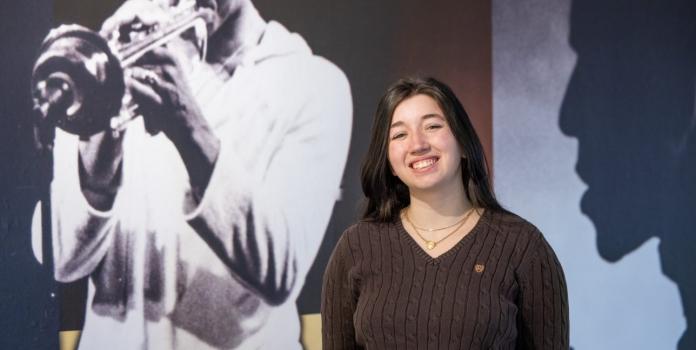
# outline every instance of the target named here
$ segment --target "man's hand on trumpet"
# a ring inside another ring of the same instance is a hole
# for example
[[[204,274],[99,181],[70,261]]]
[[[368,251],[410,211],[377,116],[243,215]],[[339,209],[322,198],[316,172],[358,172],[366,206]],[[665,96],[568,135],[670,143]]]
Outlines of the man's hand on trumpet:
[[[143,56],[137,63],[126,71],[126,85],[134,102],[138,105],[137,113],[143,116],[147,130],[152,134],[161,131],[175,143],[193,128],[198,127],[207,127],[207,123],[191,92],[179,62],[167,48],[162,47],[154,49]]]
[[[161,131],[174,143],[187,169],[194,193],[198,197],[202,196],[209,179],[219,151],[219,141],[210,128],[195,99],[190,91],[181,67],[177,60],[171,52],[165,48],[157,48],[142,57],[138,65],[131,68],[125,82],[134,100],[139,106],[138,111],[144,118],[146,127],[151,134]]]
[[[161,131],[176,147],[187,169],[194,195],[200,199],[206,187],[219,152],[219,141],[210,128],[188,86],[185,71],[190,68],[185,65],[195,50],[195,45],[182,39],[170,42],[165,46],[155,48],[145,54],[125,70],[125,82],[129,93],[139,108],[135,112],[143,116],[147,131],[154,135]],[[109,132],[102,132],[82,141],[80,146],[81,172],[81,183],[88,202],[100,210],[110,208],[120,183],[120,166],[123,157],[121,135],[113,135]],[[132,0],[126,2],[103,24],[101,34],[112,40],[130,39],[132,28],[149,28],[153,30],[169,19],[164,8],[150,1],[142,0]],[[113,37],[128,34],[128,38]]]

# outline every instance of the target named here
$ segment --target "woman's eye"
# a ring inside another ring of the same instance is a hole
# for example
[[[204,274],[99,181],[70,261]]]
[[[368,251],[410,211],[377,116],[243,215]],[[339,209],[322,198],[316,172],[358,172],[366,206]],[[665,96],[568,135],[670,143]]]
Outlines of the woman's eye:
[[[392,135],[391,139],[394,140],[399,139],[405,137],[405,133],[397,133],[393,135]]]
[[[433,124],[426,126],[426,129],[429,130],[433,130],[442,128],[442,125],[438,124]]]

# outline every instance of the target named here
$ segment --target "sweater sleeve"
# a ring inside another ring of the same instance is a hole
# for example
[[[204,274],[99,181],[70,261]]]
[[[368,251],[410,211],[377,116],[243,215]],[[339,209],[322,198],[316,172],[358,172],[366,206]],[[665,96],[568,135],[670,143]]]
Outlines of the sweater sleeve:
[[[348,242],[347,234],[344,233],[331,256],[323,277],[323,286],[321,298],[322,336],[322,345],[324,350],[357,349],[361,348],[356,344],[353,320],[359,293],[350,272],[354,263]]]
[[[569,349],[569,320],[567,290],[564,274],[560,263],[551,247],[538,231],[531,243],[529,251],[523,260],[517,276],[520,287],[520,293],[518,303],[518,335],[517,348],[534,350],[543,349],[555,350],[564,349]]]

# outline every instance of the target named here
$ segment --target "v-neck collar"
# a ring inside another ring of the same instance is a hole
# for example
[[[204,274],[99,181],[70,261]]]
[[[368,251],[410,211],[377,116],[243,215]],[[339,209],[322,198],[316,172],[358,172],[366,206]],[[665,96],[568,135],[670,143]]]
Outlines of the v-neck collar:
[[[490,215],[491,209],[485,209],[483,215],[481,215],[477,222],[471,230],[448,250],[436,257],[429,255],[408,232],[403,225],[403,223],[400,217],[397,218],[395,224],[401,238],[405,240],[416,254],[425,260],[427,263],[438,264],[442,261],[455,254],[463,245],[472,240],[475,235],[480,231],[484,225],[484,221],[488,220]]]

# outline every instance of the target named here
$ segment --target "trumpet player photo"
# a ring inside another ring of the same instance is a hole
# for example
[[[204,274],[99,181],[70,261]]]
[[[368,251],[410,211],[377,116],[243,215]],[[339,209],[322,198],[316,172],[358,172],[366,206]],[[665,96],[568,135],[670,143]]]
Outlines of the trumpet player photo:
[[[295,302],[322,240],[339,193],[351,135],[352,109],[350,86],[343,72],[329,61],[313,54],[304,39],[277,22],[264,20],[250,0],[165,1],[128,0],[104,22],[98,34],[76,24],[55,28],[46,38],[34,67],[32,86],[36,112],[40,115],[37,143],[53,153],[53,179],[50,186],[50,216],[38,206],[34,214],[33,240],[41,241],[42,218],[50,217],[52,247],[35,248],[35,256],[46,256],[37,250],[51,249],[55,278],[62,283],[88,278],[84,327],[79,342],[79,349],[301,349],[299,316]]]

